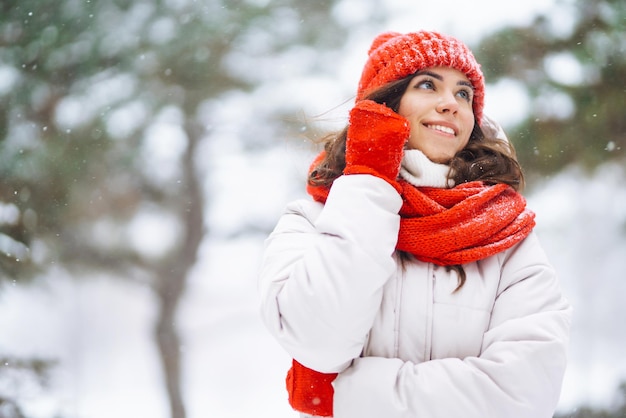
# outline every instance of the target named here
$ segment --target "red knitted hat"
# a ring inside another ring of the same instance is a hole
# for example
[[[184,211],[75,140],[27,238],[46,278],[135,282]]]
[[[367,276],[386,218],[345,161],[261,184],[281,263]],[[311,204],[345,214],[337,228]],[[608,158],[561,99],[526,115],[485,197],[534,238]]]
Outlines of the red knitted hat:
[[[471,83],[474,89],[473,109],[476,120],[481,121],[484,104],[484,79],[480,66],[467,46],[456,38],[435,32],[425,31],[419,31],[411,33],[403,34],[392,32],[386,32],[379,35],[374,39],[369,51],[369,57],[363,70],[358,89],[356,101],[363,99],[368,92],[385,84],[405,77],[425,68],[441,66],[454,68],[465,74]]]

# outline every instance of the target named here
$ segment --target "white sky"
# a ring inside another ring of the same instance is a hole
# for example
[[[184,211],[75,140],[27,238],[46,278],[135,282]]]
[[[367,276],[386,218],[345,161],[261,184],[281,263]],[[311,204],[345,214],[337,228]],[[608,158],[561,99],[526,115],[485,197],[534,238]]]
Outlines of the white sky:
[[[556,0],[526,0],[522,2],[511,2],[495,0],[480,0],[476,1],[458,0],[442,0],[437,2],[425,1],[387,0],[385,3],[393,16],[389,24],[400,31],[410,31],[419,28],[424,29],[439,30],[461,38],[468,43],[474,43],[482,36],[500,27],[508,25],[524,25],[530,22],[537,13],[550,10],[555,4]]]

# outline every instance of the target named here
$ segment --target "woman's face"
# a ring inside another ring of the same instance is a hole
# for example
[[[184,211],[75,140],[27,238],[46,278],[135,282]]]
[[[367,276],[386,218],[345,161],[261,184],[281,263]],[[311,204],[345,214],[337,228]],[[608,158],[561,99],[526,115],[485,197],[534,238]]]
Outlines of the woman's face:
[[[472,105],[473,95],[473,89],[467,77],[460,71],[446,67],[434,67],[419,71],[410,82],[400,101],[398,113],[406,118],[410,123],[411,128],[407,148],[421,150],[431,161],[439,163],[448,163],[456,153],[465,147],[468,142],[475,123]]]

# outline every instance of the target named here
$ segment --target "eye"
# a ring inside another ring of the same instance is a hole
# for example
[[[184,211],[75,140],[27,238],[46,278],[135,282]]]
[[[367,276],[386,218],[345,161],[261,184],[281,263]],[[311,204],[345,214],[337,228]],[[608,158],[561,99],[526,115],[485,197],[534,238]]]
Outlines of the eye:
[[[471,102],[472,98],[472,91],[468,89],[462,89],[457,92],[457,95],[464,100],[468,102]]]
[[[435,85],[433,81],[429,79],[425,79],[420,81],[415,85],[415,88],[420,89],[424,89],[433,90],[435,89]]]

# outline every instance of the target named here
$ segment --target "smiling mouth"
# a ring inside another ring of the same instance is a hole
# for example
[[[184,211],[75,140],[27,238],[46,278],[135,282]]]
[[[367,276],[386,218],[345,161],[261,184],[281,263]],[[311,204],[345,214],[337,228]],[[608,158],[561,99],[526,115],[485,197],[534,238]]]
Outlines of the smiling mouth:
[[[456,136],[456,132],[451,128],[446,126],[426,124],[425,126],[430,129],[431,129],[444,133]]]

